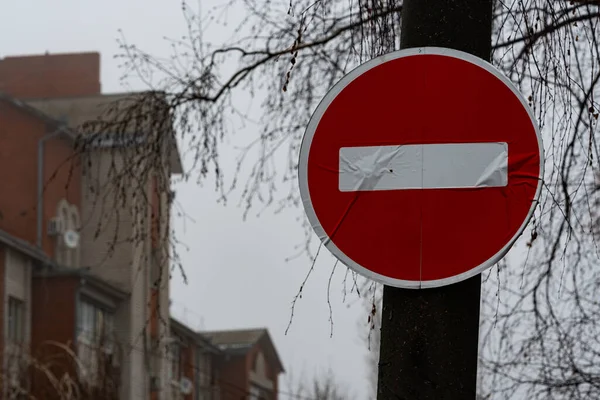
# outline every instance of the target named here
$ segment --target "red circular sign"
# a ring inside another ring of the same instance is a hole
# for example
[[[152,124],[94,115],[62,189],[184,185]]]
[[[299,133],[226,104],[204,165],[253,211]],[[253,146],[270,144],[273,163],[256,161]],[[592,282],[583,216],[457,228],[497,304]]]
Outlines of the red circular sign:
[[[309,220],[326,247],[341,261],[354,270],[388,285],[411,288],[442,286],[460,281],[479,273],[501,259],[524,229],[537,203],[543,174],[543,149],[537,125],[523,97],[507,78],[486,62],[463,52],[438,48],[421,48],[398,51],[369,61],[347,75],[328,92],[311,119],[302,143],[299,168],[300,191]]]

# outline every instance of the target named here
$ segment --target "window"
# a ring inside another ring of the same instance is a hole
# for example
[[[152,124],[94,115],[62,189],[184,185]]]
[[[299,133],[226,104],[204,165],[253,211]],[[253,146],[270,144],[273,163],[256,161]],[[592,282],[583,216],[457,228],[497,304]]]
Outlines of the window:
[[[179,383],[180,373],[180,359],[181,347],[179,342],[176,338],[172,338],[172,341],[169,347],[170,367],[169,371],[170,379],[173,382]]]
[[[253,385],[250,389],[250,394],[249,399],[252,400],[259,400],[260,396],[260,389],[254,386]]]
[[[265,368],[265,362],[263,354],[260,352],[255,356],[254,361],[253,370],[261,377],[266,377]]]
[[[197,353],[197,377],[196,377],[198,385],[196,400],[211,400],[215,397],[213,393],[215,389],[214,387],[215,381],[214,373],[212,365],[212,358],[210,353],[199,350]]]
[[[24,321],[25,323],[24,314],[24,302],[13,297],[9,297],[8,302],[8,340],[12,343],[19,343],[23,342],[24,338]]]
[[[82,368],[81,373],[88,379],[93,382],[97,380],[100,368],[104,364],[100,361],[109,361],[113,351],[114,317],[112,313],[88,301],[82,300],[79,304],[79,308],[77,325],[78,335],[78,355]]]
[[[4,356],[6,364],[9,392],[9,396],[14,395],[13,390],[17,391],[24,386],[23,378],[25,369],[24,370],[23,344],[25,337],[25,303],[19,299],[9,296],[8,301],[7,336],[7,345],[4,350]]]
[[[80,303],[80,308],[78,318],[78,327],[79,339],[84,341],[89,344],[95,344],[104,348],[110,347],[110,343],[114,332],[114,314],[88,301],[82,300]]]
[[[199,386],[203,387],[207,387],[211,385],[212,377],[212,371],[210,359],[210,354],[203,352],[198,352],[198,358],[197,362],[198,370],[198,382]]]
[[[251,385],[250,389],[249,398],[251,400],[271,400],[273,396],[272,397],[271,392],[263,388],[256,385]]]

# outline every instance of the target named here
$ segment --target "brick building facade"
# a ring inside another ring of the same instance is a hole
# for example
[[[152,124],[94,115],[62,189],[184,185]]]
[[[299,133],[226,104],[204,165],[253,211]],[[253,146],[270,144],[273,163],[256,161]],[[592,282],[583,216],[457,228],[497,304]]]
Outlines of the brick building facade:
[[[142,94],[103,95],[100,82],[100,54],[81,53],[0,58],[0,178],[4,184],[0,204],[0,295],[4,305],[0,318],[5,334],[0,336],[2,395],[10,399],[17,387],[51,400],[53,387],[47,377],[31,364],[52,360],[52,374],[72,376],[74,385],[85,385],[92,398],[148,399],[216,399],[267,398],[256,395],[257,388],[268,389],[268,399],[277,399],[277,376],[284,370],[269,337],[263,332],[244,355],[233,352],[216,336],[195,332],[169,317],[170,215],[170,177],[183,171],[173,132],[144,132],[144,141],[159,137],[161,159],[156,163],[145,163],[140,169],[128,163],[145,142],[114,140],[113,134],[127,137],[139,134],[140,127],[125,132],[101,132],[103,140],[82,150],[75,146],[84,134],[81,128],[86,122],[102,118],[110,106]],[[114,169],[127,172],[131,182],[144,182],[141,186],[115,181]],[[232,386],[238,386],[240,397],[230,396]],[[262,347],[260,359],[254,355]]]

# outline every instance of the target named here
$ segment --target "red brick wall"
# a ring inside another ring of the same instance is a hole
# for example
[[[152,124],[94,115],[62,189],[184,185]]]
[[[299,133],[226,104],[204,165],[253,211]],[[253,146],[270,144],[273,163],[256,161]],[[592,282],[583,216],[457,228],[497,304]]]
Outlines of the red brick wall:
[[[47,224],[50,219],[56,216],[58,203],[64,198],[71,204],[77,205],[81,218],[81,198],[82,194],[81,185],[81,165],[79,159],[74,157],[73,142],[66,138],[55,138],[49,140],[45,143],[44,160],[44,180],[45,184],[44,193],[44,198],[43,227],[42,231],[43,239],[43,249],[49,255],[54,256],[55,248],[56,244],[55,239],[47,235]]]
[[[249,388],[248,363],[248,357],[238,356],[223,361],[219,370],[219,378],[218,383],[220,388],[221,400],[244,400],[248,398]]]
[[[189,341],[186,346],[182,350],[182,376],[187,378],[194,383],[195,379],[195,345]],[[192,393],[183,397],[186,400],[193,400],[195,395],[195,394],[192,390]]]
[[[45,98],[60,97],[83,96],[100,94],[100,53],[79,53],[77,54],[59,54],[9,57],[0,60],[0,92],[4,92],[18,98]]]
[[[67,352],[59,347],[47,344],[50,341],[72,345],[74,340],[76,317],[76,289],[78,285],[78,277],[55,277],[53,278],[34,278],[32,282],[32,304],[31,349],[33,358],[43,364],[51,360],[53,366],[52,370],[55,376],[61,376],[65,373],[69,373],[73,377],[75,372]],[[49,399],[54,398],[55,394],[48,385],[48,381],[40,371],[33,370],[32,379],[32,389],[37,398]]]
[[[44,133],[45,127],[41,122],[18,110],[4,102],[0,101],[0,180],[3,184],[3,196],[0,196],[0,228],[17,237],[35,244],[36,230],[36,193],[37,163],[37,141]]]
[[[247,357],[248,367],[247,365],[248,371],[253,370],[255,359],[259,352],[262,352],[265,359],[265,366],[267,378],[274,382],[273,395],[273,400],[278,400],[278,374],[275,367],[270,363],[265,351],[258,343],[248,353]]]
[[[45,125],[38,119],[23,111],[0,100],[0,180],[3,184],[3,193],[11,195],[0,196],[0,228],[15,236],[36,245],[37,225],[36,207],[37,203],[37,156],[38,142],[47,131]],[[45,183],[44,206],[43,249],[53,257],[55,241],[46,235],[46,221],[55,215],[59,200],[66,197],[69,202],[79,205],[81,194],[81,172],[77,161],[72,171],[72,162],[65,163],[73,154],[73,144],[67,139],[57,137],[46,141],[44,159]]]
[[[274,387],[274,391],[273,389],[274,395],[273,399],[276,400],[278,400],[279,387],[278,386],[278,374],[275,374],[277,375],[273,377]]]
[[[0,244],[0,299],[2,299],[2,312],[0,312],[0,327],[4,327],[4,307],[5,285],[5,281],[6,277],[5,272],[5,265],[6,253],[4,247]],[[4,349],[4,333],[0,337],[0,349]],[[2,352],[0,352],[0,365],[4,365],[3,360]],[[1,331],[4,332],[4,329]]]
[[[220,364],[219,373],[219,383],[221,390],[221,400],[233,400],[248,399],[250,384],[250,372],[253,368],[255,359],[259,351],[262,351],[265,357],[267,377],[274,382],[273,395],[273,400],[278,400],[278,372],[275,366],[271,364],[266,356],[266,353],[258,343],[243,356],[235,357],[228,360],[222,360]]]
[[[52,277],[48,278],[36,277],[32,280],[32,349],[34,349],[45,340],[51,340],[65,343],[74,339],[76,316],[76,290],[79,284],[79,277]]]

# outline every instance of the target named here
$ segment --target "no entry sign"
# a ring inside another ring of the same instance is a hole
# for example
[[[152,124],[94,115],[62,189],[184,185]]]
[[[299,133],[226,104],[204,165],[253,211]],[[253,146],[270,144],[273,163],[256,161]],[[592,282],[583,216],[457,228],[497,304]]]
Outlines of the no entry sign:
[[[501,259],[524,229],[534,210],[541,188],[543,172],[543,147],[535,120],[523,97],[507,78],[489,64],[469,54],[449,49],[427,47],[399,51],[371,60],[349,73],[328,92],[312,116],[301,146],[299,168],[300,193],[310,222],[325,246],[342,262],[356,271],[385,284],[399,287],[418,288],[441,286],[460,281],[479,273]]]

